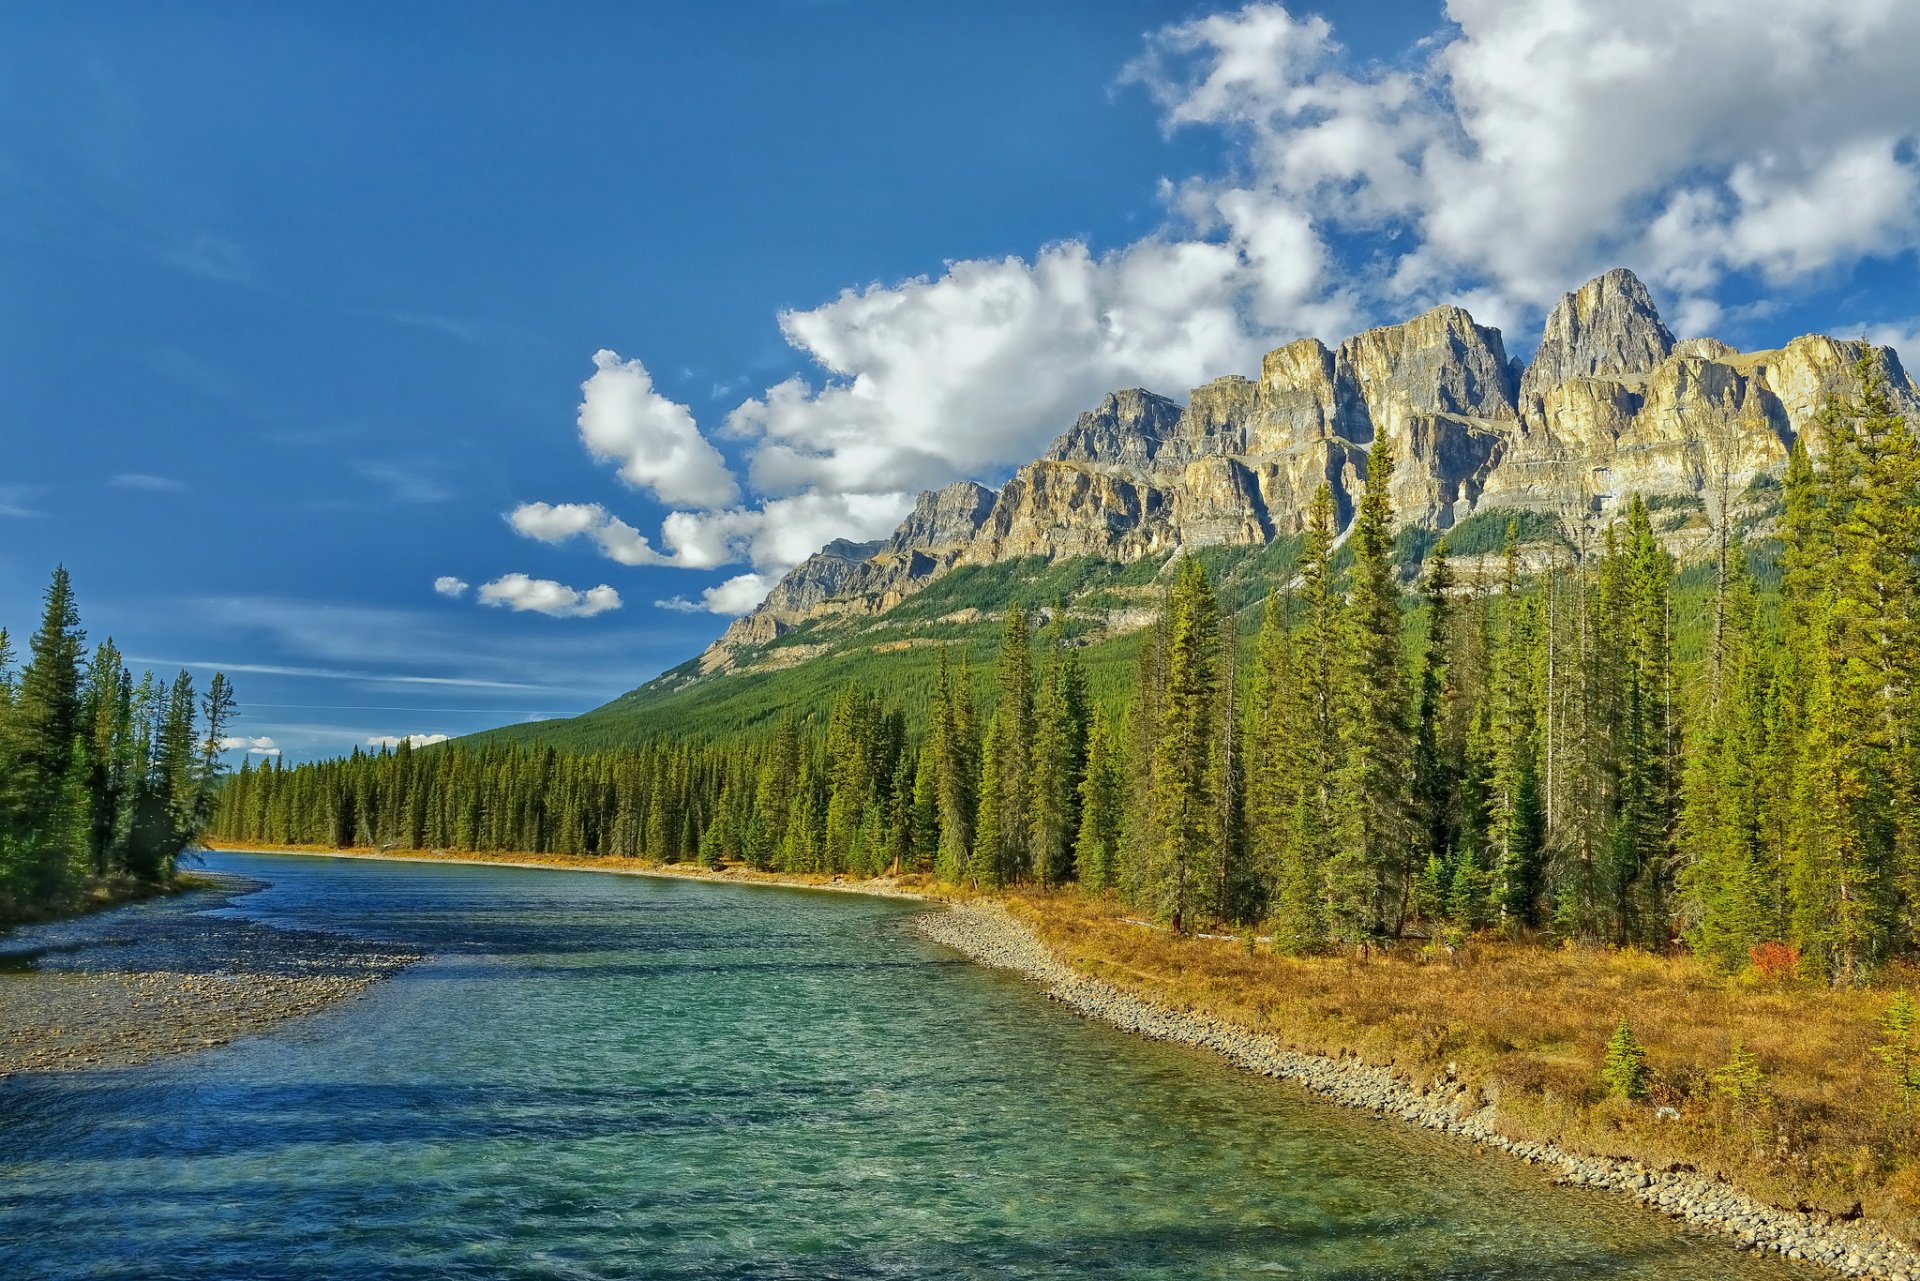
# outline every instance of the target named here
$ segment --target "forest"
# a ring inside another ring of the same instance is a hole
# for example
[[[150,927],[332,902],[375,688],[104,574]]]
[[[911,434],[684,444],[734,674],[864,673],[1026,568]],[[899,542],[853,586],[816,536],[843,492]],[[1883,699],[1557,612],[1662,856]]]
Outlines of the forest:
[[[69,573],[56,568],[44,596],[45,610],[19,667],[9,633],[0,628],[0,923],[68,912],[94,897],[105,900],[165,884],[211,813],[222,766],[219,741],[235,710],[234,692],[223,674],[215,674],[203,696],[184,670],[169,684],[147,671],[136,681],[111,638],[88,652]]]
[[[1296,571],[1274,583],[1247,641],[1197,558],[1178,561],[1128,690],[1092,698],[1067,610],[1009,609],[991,665],[941,662],[932,698],[914,717],[879,693],[849,685],[821,720],[786,715],[717,743],[658,737],[623,750],[573,753],[503,742],[399,749],[304,765],[244,768],[221,788],[210,831],[231,841],[623,856],[821,874],[921,873],[961,885],[1067,887],[1118,897],[1180,932],[1225,926],[1299,955],[1477,933],[1691,952],[1727,972],[1766,958],[1830,983],[1855,984],[1920,944],[1920,632],[1920,446],[1865,362],[1855,397],[1832,403],[1790,454],[1777,529],[1751,539],[1720,512],[1707,592],[1682,600],[1677,565],[1639,498],[1579,556],[1529,566],[1510,526],[1502,574],[1460,581],[1441,538],[1409,591],[1395,565],[1388,443],[1374,439],[1362,505],[1340,538],[1326,491],[1314,502]],[[1705,637],[1697,659],[1678,656],[1681,634]]]

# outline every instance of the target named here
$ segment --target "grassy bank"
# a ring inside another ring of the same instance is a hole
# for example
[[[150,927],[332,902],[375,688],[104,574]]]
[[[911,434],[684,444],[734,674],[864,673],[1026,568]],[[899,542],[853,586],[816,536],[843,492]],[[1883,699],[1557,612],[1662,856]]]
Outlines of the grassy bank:
[[[85,915],[156,897],[168,895],[206,886],[207,881],[189,872],[177,872],[161,881],[149,881],[123,876],[90,879],[69,902],[6,916],[0,916],[0,932],[19,926]]]
[[[1163,1005],[1206,1013],[1281,1038],[1299,1050],[1387,1065],[1417,1083],[1454,1072],[1496,1103],[1504,1133],[1584,1151],[1714,1172],[1776,1204],[1865,1214],[1907,1241],[1920,1241],[1920,1118],[1907,1111],[1887,1065],[1872,1053],[1888,989],[1837,990],[1787,979],[1721,978],[1685,958],[1595,948],[1554,948],[1475,940],[1449,956],[1294,959],[1248,948],[1244,940],[1180,938],[1127,920],[1117,908],[1071,895],[1022,896],[1008,904],[1058,955],[1083,972]],[[1629,1018],[1654,1075],[1646,1103],[1608,1098],[1599,1078],[1606,1042],[1623,1015]],[[1761,1074],[1736,1088],[1729,1068],[1736,1041],[1750,1053]],[[1891,986],[1915,986],[1919,975],[1888,975]]]

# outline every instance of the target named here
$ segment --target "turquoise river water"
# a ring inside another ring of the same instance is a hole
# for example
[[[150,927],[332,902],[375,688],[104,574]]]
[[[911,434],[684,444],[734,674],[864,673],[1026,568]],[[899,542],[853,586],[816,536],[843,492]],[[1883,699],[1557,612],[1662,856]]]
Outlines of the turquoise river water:
[[[1551,1188],[1539,1171],[1236,1072],[1201,1052],[1139,1041],[1066,1013],[1018,978],[974,967],[911,931],[916,904],[846,895],[534,870],[220,854],[207,865],[272,883],[227,909],[269,922],[365,934],[423,950],[428,958],[360,999],[232,1045],[135,1069],[19,1077],[0,1084],[0,1276],[7,1278],[973,1278],[1778,1278],[1816,1275],[1732,1250],[1603,1194]]]

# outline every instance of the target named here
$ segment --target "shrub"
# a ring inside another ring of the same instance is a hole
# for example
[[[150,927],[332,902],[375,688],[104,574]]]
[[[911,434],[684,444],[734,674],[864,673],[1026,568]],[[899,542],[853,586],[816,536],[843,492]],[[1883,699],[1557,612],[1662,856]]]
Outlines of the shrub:
[[[1729,1061],[1712,1074],[1713,1087],[1718,1094],[1729,1101],[1737,1109],[1749,1109],[1765,1101],[1764,1073],[1755,1055],[1736,1038],[1733,1044]]]
[[[1779,980],[1791,977],[1798,972],[1801,955],[1799,948],[1784,943],[1771,941],[1758,944],[1750,948],[1750,962],[1756,974],[1767,980]]]
[[[1634,1036],[1627,1019],[1623,1016],[1606,1047],[1600,1078],[1611,1095],[1630,1101],[1642,1101],[1647,1097],[1651,1074],[1643,1048]]]
[[[1905,1111],[1911,1111],[1915,1097],[1920,1094],[1920,1014],[1908,992],[1902,990],[1897,993],[1880,1019],[1880,1042],[1873,1049],[1892,1072]]]

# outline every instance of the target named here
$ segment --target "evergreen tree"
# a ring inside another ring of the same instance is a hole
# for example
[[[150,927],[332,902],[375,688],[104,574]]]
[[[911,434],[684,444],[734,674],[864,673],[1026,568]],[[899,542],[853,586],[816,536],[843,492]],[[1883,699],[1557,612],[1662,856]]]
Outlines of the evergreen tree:
[[[1084,775],[1080,791],[1080,822],[1075,844],[1076,871],[1082,888],[1090,893],[1102,893],[1116,884],[1116,866],[1123,811],[1123,781],[1120,756],[1113,723],[1102,708],[1093,711]]]
[[[1205,913],[1219,910],[1206,875],[1216,833],[1218,770],[1216,723],[1219,676],[1217,668],[1219,615],[1212,585],[1198,560],[1183,558],[1169,599],[1164,683],[1158,720],[1160,731],[1152,759],[1153,845],[1143,852],[1147,860],[1141,897],[1154,913],[1180,933],[1194,928]]]
[[[1310,508],[1300,567],[1300,598],[1303,615],[1298,637],[1291,645],[1293,681],[1282,689],[1280,722],[1290,728],[1284,743],[1284,772],[1275,785],[1279,802],[1289,806],[1285,836],[1274,834],[1275,866],[1271,893],[1273,934],[1277,948],[1295,955],[1318,951],[1330,941],[1327,868],[1333,849],[1342,754],[1340,729],[1348,647],[1344,606],[1333,578],[1333,506],[1329,487],[1321,485]]]
[[[1388,491],[1393,471],[1392,449],[1383,434],[1377,434],[1368,456],[1367,487],[1350,537],[1355,553],[1350,629],[1353,663],[1343,702],[1342,737],[1344,760],[1339,786],[1339,837],[1328,871],[1334,921],[1341,934],[1352,942],[1402,929],[1408,910],[1416,861],[1416,838],[1411,783],[1415,776],[1415,751],[1409,725],[1407,688],[1401,642],[1402,622],[1393,553],[1392,514]]]

